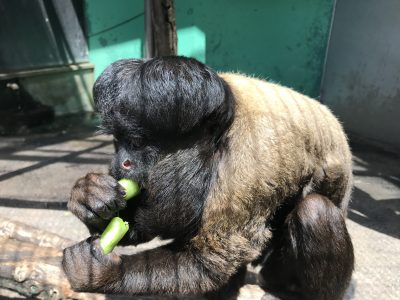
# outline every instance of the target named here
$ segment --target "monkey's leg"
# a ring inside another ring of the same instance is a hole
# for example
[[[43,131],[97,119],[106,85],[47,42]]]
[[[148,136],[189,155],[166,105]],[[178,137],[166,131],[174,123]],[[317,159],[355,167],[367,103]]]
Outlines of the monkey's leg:
[[[212,292],[210,292],[204,295],[207,299],[214,300],[232,300],[236,299],[239,294],[239,289],[244,285],[246,273],[246,266],[240,268],[236,274],[231,277],[227,283],[217,290]]]
[[[323,300],[337,300],[342,298],[351,278],[354,262],[353,247],[345,223],[342,210],[337,207],[327,198],[318,194],[311,194],[302,199],[287,217],[279,238],[274,246],[272,252],[268,257],[261,273],[264,288],[272,294],[284,299]]]

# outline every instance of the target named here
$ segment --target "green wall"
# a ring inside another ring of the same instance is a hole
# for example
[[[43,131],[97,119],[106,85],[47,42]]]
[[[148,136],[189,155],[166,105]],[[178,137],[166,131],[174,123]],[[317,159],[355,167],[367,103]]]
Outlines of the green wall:
[[[85,10],[87,31],[89,50],[89,60],[95,64],[95,77],[97,77],[108,65],[116,60],[123,58],[139,58],[143,57],[144,38],[144,0],[85,0]]]
[[[219,71],[238,71],[269,79],[294,88],[299,91],[315,97],[319,96],[320,85],[332,11],[334,0],[186,0],[175,0],[178,37],[178,54],[195,57]],[[89,50],[91,62],[96,64],[96,76],[112,61],[126,57],[143,57],[144,26],[143,0],[118,0],[110,1],[86,0],[86,12],[89,31]],[[115,25],[131,19],[119,26]]]

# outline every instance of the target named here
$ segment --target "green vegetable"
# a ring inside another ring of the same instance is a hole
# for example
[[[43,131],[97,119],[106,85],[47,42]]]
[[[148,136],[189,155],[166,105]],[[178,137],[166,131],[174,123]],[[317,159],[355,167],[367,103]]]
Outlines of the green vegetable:
[[[118,181],[118,183],[122,186],[124,187],[125,191],[124,199],[127,200],[128,200],[140,193],[140,188],[138,183],[133,181],[129,179],[124,178]]]
[[[103,233],[100,238],[100,245],[104,252],[106,254],[110,253],[123,237],[127,232],[129,230],[129,226],[128,222],[123,221],[120,217],[114,217],[108,225]],[[139,194],[140,191],[140,187],[138,183],[133,181],[129,179],[124,178],[119,180],[119,184],[124,187],[125,191],[124,199],[128,200],[135,196]]]
[[[129,228],[129,226],[128,222],[124,222],[121,218],[117,217],[114,217],[108,225],[105,230],[101,236],[100,241],[100,245],[104,252],[106,254],[110,253],[127,232]]]

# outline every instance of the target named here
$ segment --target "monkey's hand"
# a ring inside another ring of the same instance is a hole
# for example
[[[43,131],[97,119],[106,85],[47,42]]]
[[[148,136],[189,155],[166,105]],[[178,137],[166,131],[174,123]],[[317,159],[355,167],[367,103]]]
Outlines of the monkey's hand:
[[[110,219],[115,216],[118,211],[124,209],[126,206],[126,201],[123,199],[124,191],[123,187],[112,177],[105,174],[93,173],[89,173],[84,177],[78,179],[71,192],[71,196],[68,205],[69,210],[77,216],[81,221],[87,225],[91,233],[99,233],[103,231],[109,222]]]
[[[91,237],[71,247],[64,249],[63,256],[62,265],[72,288],[76,291],[89,292],[106,290],[111,293],[114,290],[118,290],[118,283],[121,282],[122,274],[122,266],[120,256],[112,252],[112,253],[105,255],[101,248],[98,237]]]

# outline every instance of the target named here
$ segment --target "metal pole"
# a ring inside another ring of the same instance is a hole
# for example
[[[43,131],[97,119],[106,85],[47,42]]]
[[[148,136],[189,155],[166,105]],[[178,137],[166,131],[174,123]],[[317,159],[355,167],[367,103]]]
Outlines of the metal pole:
[[[150,0],[144,0],[145,20],[145,50],[145,56],[146,58],[150,58],[154,56],[154,40],[152,22],[153,2]]]
[[[145,32],[146,42],[145,50],[146,52],[145,57],[150,58],[156,56],[176,55],[177,51],[177,41],[174,0],[145,0]]]

